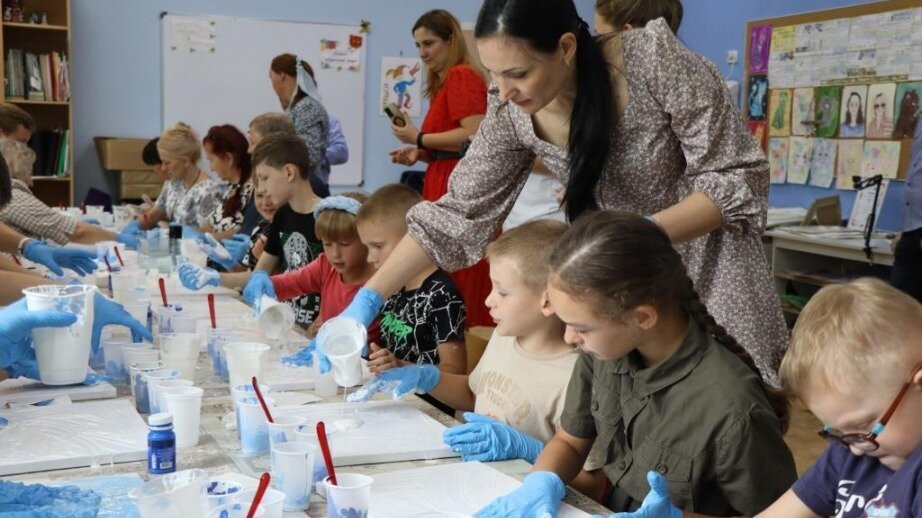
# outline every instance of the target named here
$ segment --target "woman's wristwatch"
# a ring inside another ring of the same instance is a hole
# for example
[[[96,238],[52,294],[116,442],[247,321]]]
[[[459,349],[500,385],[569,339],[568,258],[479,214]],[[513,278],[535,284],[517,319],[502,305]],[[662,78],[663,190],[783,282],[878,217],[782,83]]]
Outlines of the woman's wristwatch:
[[[417,136],[416,141],[417,149],[423,150],[427,149],[423,143],[423,138],[425,134],[424,132],[420,131]]]

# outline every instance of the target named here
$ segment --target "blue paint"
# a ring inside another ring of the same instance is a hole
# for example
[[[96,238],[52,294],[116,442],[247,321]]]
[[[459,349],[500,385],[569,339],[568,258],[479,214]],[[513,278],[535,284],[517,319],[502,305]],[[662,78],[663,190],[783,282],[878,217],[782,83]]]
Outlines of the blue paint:
[[[141,372],[134,374],[133,382],[135,397],[135,402],[137,411],[142,414],[146,414],[150,413],[149,400],[147,389],[147,382],[145,376]]]
[[[338,509],[330,498],[328,498],[328,516],[336,518],[368,518],[368,510],[366,509],[347,508],[343,509]]]
[[[127,373],[123,365],[117,362],[109,360],[105,364],[106,374],[116,382],[121,382],[125,380],[127,376]]]
[[[141,518],[136,506],[128,497],[128,492],[132,489],[143,485],[143,479],[136,473],[113,475],[80,479],[65,482],[60,485],[72,485],[84,490],[91,490],[103,497],[99,507],[98,518]]]
[[[270,448],[268,428],[260,405],[257,398],[241,398],[237,405],[238,419],[238,428],[241,444],[241,449],[244,456],[264,455],[270,452]]]
[[[160,413],[149,416],[148,450],[147,455],[148,464],[147,468],[149,473],[158,475],[176,472],[176,438],[173,430],[172,415]]]

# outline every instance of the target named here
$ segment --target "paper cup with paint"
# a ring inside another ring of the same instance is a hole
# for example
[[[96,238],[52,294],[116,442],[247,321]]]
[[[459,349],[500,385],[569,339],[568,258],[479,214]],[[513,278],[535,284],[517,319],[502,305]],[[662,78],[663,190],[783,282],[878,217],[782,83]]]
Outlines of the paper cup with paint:
[[[175,369],[179,371],[179,377],[183,379],[194,380],[196,365],[197,360],[200,352],[198,342],[198,336],[194,333],[168,333],[160,335],[160,343],[161,359],[167,367]]]
[[[127,378],[127,373],[124,360],[123,347],[129,344],[129,341],[122,339],[114,339],[110,338],[101,342],[100,347],[102,351],[106,374],[116,382],[124,382]]]
[[[285,497],[284,493],[271,487],[266,489],[261,502],[260,507],[264,509],[266,513],[262,518],[283,518],[283,504]],[[240,493],[236,501],[242,503],[249,505],[255,497],[256,489],[251,489]]]
[[[241,444],[241,449],[244,456],[262,455],[270,452],[267,420],[262,407],[257,397],[246,397],[237,401],[238,423],[238,428]],[[274,404],[274,400],[270,398],[264,398],[266,405],[271,409]]]
[[[367,331],[364,326],[349,318],[336,317],[325,322],[321,327],[316,338],[319,347],[328,358],[331,364],[333,376],[337,384],[343,387],[351,387],[361,384],[362,373],[361,354],[367,343]]]
[[[97,288],[93,286],[79,285],[44,285],[23,289],[28,311],[54,310],[72,313],[77,316],[77,321],[70,326],[57,328],[40,327],[33,329],[32,336],[40,378],[42,382],[48,385],[65,385],[82,383],[86,378],[92,339],[94,298]]]
[[[217,478],[209,480],[204,487],[205,494],[208,501],[209,509],[213,509],[228,504],[237,502],[239,496],[244,490],[243,485],[238,482],[230,480]]]
[[[209,518],[247,518],[249,515],[250,503],[244,502],[232,502],[212,509],[208,515]],[[252,516],[260,518],[268,518],[264,507],[261,503],[255,512]]]
[[[265,336],[271,340],[278,340],[288,331],[293,327],[295,320],[295,316],[291,307],[286,302],[280,302],[269,296],[263,295],[260,300],[259,305],[259,315],[257,321],[258,326],[260,330]]]
[[[161,476],[129,491],[128,496],[135,503],[142,518],[183,517],[193,517],[208,516],[207,498],[204,493],[203,488],[208,479],[207,473],[200,469],[191,469],[177,472]]]
[[[276,482],[276,488],[282,491],[285,495],[283,506],[283,511],[301,511],[307,509],[309,505],[309,499],[312,483],[312,468],[316,458],[318,447],[314,444],[303,442],[286,442],[273,445],[271,466]]]
[[[346,473],[337,473],[337,486],[331,483],[328,476],[324,481],[324,486],[326,493],[328,516],[367,516],[370,504],[372,478],[365,475]]]
[[[234,387],[248,383],[254,376],[259,377],[261,371],[263,359],[270,349],[268,345],[254,342],[232,342],[224,345],[225,354],[231,387]]]
[[[152,371],[144,372],[143,375],[146,383],[149,411],[150,414],[164,412],[160,397],[160,393],[156,387],[162,381],[174,379],[178,377],[179,372],[171,367],[167,366],[165,368]]]
[[[174,429],[176,436],[176,446],[182,448],[196,446],[199,441],[199,434],[201,418],[201,408],[203,389],[199,387],[187,387],[167,390],[162,393],[165,403],[165,411],[173,415]]]

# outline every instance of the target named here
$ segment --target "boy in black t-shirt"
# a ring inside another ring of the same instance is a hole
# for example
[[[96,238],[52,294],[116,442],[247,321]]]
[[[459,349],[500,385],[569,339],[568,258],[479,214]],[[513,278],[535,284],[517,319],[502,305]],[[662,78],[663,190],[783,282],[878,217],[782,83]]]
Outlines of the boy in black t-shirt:
[[[392,368],[413,363],[438,365],[442,372],[466,374],[467,362],[464,337],[466,311],[460,293],[447,273],[433,266],[416,277],[385,302],[380,319],[380,344],[370,344],[371,352],[368,365],[373,374]],[[407,211],[422,199],[417,192],[402,184],[391,184],[376,190],[360,208],[356,222],[361,241],[368,247],[368,261],[377,268],[383,263],[407,231],[406,220]]]

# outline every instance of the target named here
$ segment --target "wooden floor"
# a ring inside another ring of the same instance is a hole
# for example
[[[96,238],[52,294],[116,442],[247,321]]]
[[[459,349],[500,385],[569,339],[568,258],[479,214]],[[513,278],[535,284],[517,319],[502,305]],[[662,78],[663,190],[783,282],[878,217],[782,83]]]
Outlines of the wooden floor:
[[[793,453],[798,473],[800,475],[815,462],[827,445],[827,441],[819,437],[817,433],[823,426],[800,400],[795,399],[792,403],[792,417],[789,430],[785,437],[786,442]]]

